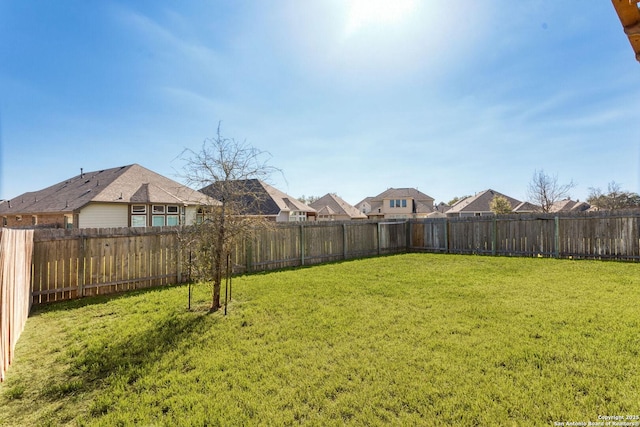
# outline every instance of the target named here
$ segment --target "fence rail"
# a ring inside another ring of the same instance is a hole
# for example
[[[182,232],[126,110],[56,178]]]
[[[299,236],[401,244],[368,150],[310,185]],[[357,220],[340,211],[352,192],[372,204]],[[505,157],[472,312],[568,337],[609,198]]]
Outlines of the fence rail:
[[[361,221],[297,223],[281,224],[255,232],[251,238],[239,243],[231,253],[235,273],[263,271],[341,260],[405,252],[428,252],[514,256],[533,256],[631,260],[640,260],[640,211],[609,213],[595,213],[566,216],[545,215],[418,219],[393,222]],[[34,303],[44,303],[183,282],[190,278],[187,261],[189,254],[180,244],[178,227],[132,229],[35,230],[32,272],[32,298]]]

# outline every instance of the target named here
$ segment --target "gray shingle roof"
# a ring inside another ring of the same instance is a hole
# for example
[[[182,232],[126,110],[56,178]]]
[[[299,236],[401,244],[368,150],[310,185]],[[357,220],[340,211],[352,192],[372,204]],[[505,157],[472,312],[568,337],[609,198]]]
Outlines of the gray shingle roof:
[[[574,201],[570,199],[565,199],[560,201],[555,202],[551,207],[551,212],[567,212],[578,211],[578,212],[587,210],[590,208],[589,204],[584,202]]]
[[[423,200],[429,200],[433,201],[433,198],[425,194],[414,188],[390,188],[385,191],[374,197],[373,196],[373,200],[382,200],[396,198],[411,198],[418,201]]]
[[[464,212],[491,212],[490,204],[494,197],[501,196],[507,199],[513,210],[522,202],[491,189],[489,189],[472,196],[468,197],[454,204],[446,213],[449,215]]]
[[[311,207],[317,210],[319,214],[326,215],[341,215],[348,216],[353,219],[366,219],[367,216],[335,194],[329,193],[310,204]]]
[[[203,194],[137,164],[130,165],[90,172],[85,172],[41,190],[22,194],[0,205],[0,214],[32,214],[73,212],[92,202],[121,203],[146,203],[191,205],[208,204],[213,202]]]
[[[235,187],[231,191],[237,196],[243,199],[243,205],[245,210],[241,214],[248,215],[258,215],[275,216],[282,212],[298,211],[311,213],[316,211],[312,208],[294,198],[262,181],[255,179],[231,181],[229,183]],[[215,199],[220,200],[222,196],[222,183],[216,182],[201,189],[202,192]]]

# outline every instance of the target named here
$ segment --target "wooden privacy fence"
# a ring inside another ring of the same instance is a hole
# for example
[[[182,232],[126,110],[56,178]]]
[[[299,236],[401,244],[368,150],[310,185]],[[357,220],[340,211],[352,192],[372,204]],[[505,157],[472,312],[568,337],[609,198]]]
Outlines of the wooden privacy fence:
[[[173,227],[157,227],[152,228],[113,228],[91,229],[35,229],[34,242],[32,282],[32,295],[34,303],[40,303],[73,299],[80,297],[119,292],[182,282],[182,261],[177,229]]]
[[[30,282],[31,259],[33,244],[33,230],[0,229],[0,381],[4,380],[5,373],[12,361],[16,344],[23,330],[31,307]]]
[[[187,249],[181,248],[178,227],[149,228],[89,229],[43,229],[35,230],[32,281],[33,303],[44,303],[183,282],[190,278],[187,260],[191,257]],[[232,251],[232,261],[235,273],[271,270],[367,256],[405,252],[407,247],[407,223],[360,221],[336,223],[323,222],[278,224],[273,227],[255,231],[252,237],[238,244]]]
[[[640,211],[633,212],[595,213],[568,216],[544,215],[520,215],[465,218],[417,219],[392,222],[376,221],[314,222],[280,224],[254,232],[252,236],[236,246],[231,253],[234,273],[243,273],[317,264],[325,262],[412,251],[513,256],[534,256],[629,260],[640,260]],[[57,230],[35,230],[32,275],[32,295],[34,303],[43,303],[189,281],[188,251],[180,247],[179,227],[146,228]]]
[[[312,222],[278,225],[274,227],[256,231],[252,237],[238,245],[232,255],[235,272],[254,272],[309,265],[327,262],[402,252],[406,252],[407,232],[406,222],[346,221],[344,222]]]
[[[550,214],[538,215],[519,215],[484,217],[414,220],[410,222],[410,244],[407,250],[464,254],[476,254],[514,256],[540,256],[562,258],[640,260],[640,211],[628,211],[626,212],[600,212],[562,216]]]

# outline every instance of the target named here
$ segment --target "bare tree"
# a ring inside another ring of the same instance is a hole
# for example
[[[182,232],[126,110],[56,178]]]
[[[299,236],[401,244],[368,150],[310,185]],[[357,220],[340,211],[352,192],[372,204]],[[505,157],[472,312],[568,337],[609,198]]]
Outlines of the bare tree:
[[[185,149],[181,156],[185,163],[183,176],[188,183],[201,189],[210,188],[208,194],[221,203],[216,207],[201,207],[200,217],[196,224],[184,233],[184,241],[189,247],[192,254],[191,267],[196,279],[212,282],[212,297],[210,311],[217,311],[221,306],[221,283],[227,276],[227,257],[233,244],[258,225],[266,225],[266,220],[259,216],[249,216],[248,212],[255,206],[259,206],[262,202],[255,186],[256,180],[264,180],[278,169],[267,164],[270,155],[251,146],[245,142],[222,136],[219,123],[216,136],[204,141],[199,151]]]
[[[512,207],[506,197],[500,195],[496,195],[490,202],[490,208],[493,213],[498,214],[508,214],[512,212]]]
[[[540,206],[543,212],[547,213],[550,212],[554,203],[569,197],[570,190],[576,186],[572,181],[567,184],[560,184],[556,175],[547,175],[542,169],[535,171],[528,188],[528,193],[529,201]]]
[[[608,192],[604,193],[598,188],[590,188],[587,200],[589,204],[600,210],[610,210],[636,208],[640,206],[640,196],[639,194],[622,190],[621,185],[613,181],[608,184]]]

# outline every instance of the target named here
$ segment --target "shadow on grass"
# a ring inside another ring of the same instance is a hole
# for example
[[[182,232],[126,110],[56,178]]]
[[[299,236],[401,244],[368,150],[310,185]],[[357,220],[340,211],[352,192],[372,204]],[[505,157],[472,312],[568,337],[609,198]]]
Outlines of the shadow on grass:
[[[43,398],[53,400],[65,400],[77,395],[94,396],[95,400],[89,407],[90,416],[100,416],[109,412],[118,400],[115,396],[108,396],[100,391],[107,391],[115,385],[126,388],[134,384],[141,378],[155,373],[167,354],[179,349],[186,351],[200,340],[205,328],[209,328],[220,320],[219,314],[209,314],[205,311],[189,312],[185,311],[167,312],[169,313],[154,320],[137,321],[139,325],[122,325],[125,330],[121,331],[116,328],[109,334],[102,333],[95,337],[87,336],[87,341],[68,350],[69,366],[66,372],[51,383],[44,386],[41,393]]]
[[[95,296],[84,297],[71,300],[38,304],[32,305],[29,317],[34,317],[44,313],[70,310],[90,306],[103,304],[115,301],[124,298],[128,298],[133,296],[165,291],[165,290],[179,287],[188,286],[188,283],[175,284],[153,287],[125,291]],[[185,299],[185,310],[186,308],[186,297]]]

